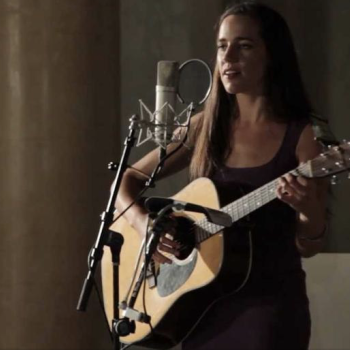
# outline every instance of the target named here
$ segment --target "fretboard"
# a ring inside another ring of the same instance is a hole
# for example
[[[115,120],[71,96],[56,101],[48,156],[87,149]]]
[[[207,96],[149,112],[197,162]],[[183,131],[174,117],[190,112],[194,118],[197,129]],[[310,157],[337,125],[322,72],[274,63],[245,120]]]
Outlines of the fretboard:
[[[222,211],[230,215],[233,224],[234,223],[256,210],[273,200],[277,197],[276,191],[279,181],[276,179],[255,190],[235,201],[220,209]],[[212,223],[207,220],[207,218],[204,218],[194,223],[195,227],[196,242],[200,243],[209,238],[213,235],[223,230],[224,227]],[[311,178],[307,164],[303,164],[289,173],[296,175],[306,175]]]

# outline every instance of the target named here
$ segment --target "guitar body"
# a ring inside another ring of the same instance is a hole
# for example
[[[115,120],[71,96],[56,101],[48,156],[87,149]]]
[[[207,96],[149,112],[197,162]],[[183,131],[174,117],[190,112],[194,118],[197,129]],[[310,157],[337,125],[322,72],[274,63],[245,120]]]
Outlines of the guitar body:
[[[185,338],[214,301],[221,296],[220,278],[222,274],[225,257],[224,232],[219,232],[195,247],[189,255],[183,260],[174,259],[172,264],[160,264],[160,271],[157,277],[157,285],[151,288],[146,280],[145,293],[145,301],[147,312],[151,317],[151,322],[154,329],[152,333],[148,324],[136,322],[136,332],[120,339],[124,343],[139,342],[139,345],[162,349],[173,347]],[[120,284],[119,288],[120,302],[124,298],[128,290],[134,274],[134,270],[142,244],[139,234],[122,218],[111,226],[111,230],[121,233],[124,238],[124,244],[121,251],[120,270]],[[209,179],[202,178],[194,181],[173,197],[179,200],[189,202],[216,209],[220,208],[218,195],[214,185]],[[105,247],[102,263],[102,280],[105,308],[109,322],[112,323],[114,302],[113,297],[113,270],[110,249]],[[144,312],[142,297],[143,288],[142,286],[133,309]],[[187,212],[184,214],[195,222],[203,218],[203,214]]]

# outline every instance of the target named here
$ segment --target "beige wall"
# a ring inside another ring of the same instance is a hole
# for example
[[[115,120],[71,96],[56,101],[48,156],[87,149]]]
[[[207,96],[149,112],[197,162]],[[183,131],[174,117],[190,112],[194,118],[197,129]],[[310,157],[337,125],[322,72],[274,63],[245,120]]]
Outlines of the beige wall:
[[[350,317],[350,254],[344,254],[328,253],[326,254],[320,254],[311,259],[305,259],[303,264],[308,277],[307,280],[307,287],[310,303],[310,308],[312,316],[312,334],[310,344],[310,350],[350,350],[350,335],[349,331]]]

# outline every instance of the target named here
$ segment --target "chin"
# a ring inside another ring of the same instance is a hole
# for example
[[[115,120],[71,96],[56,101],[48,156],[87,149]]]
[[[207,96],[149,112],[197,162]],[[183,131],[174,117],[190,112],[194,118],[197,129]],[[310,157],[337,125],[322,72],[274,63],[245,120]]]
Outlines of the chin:
[[[243,91],[242,87],[236,86],[231,86],[233,85],[227,86],[229,85],[224,85],[224,87],[225,91],[229,94],[233,94],[242,93]]]

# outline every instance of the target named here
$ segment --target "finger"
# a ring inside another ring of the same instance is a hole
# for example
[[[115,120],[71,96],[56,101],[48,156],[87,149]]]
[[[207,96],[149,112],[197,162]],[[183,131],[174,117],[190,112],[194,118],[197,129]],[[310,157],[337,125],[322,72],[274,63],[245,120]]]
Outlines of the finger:
[[[177,242],[173,240],[166,237],[162,236],[160,240],[160,242],[164,244],[174,248],[178,248],[180,247],[180,243]]]
[[[309,179],[306,178],[302,176],[300,176],[296,177],[296,179],[297,183],[304,187],[306,187],[311,184],[309,180]]]
[[[286,180],[282,178],[280,178],[278,187],[276,189],[276,194],[279,199],[294,208],[299,203],[300,199],[300,198],[296,192],[291,188]]]
[[[296,180],[292,179],[289,176],[287,179],[284,177],[282,177],[282,181],[283,185],[282,184],[283,192],[286,192],[290,195],[295,197],[299,200],[304,197],[305,197],[306,193],[305,189],[300,185],[297,184]]]
[[[286,190],[284,186],[280,186],[282,187],[278,187],[276,190],[277,197],[282,200],[288,199],[290,196],[290,195]]]
[[[172,260],[168,258],[162,254],[158,251],[156,251],[153,255],[152,257],[156,262],[161,263],[165,263],[172,264]]]
[[[276,189],[276,194],[279,199],[281,199],[283,190],[282,187],[282,186],[283,185],[279,184]]]
[[[289,173],[286,177],[288,182],[293,186],[297,188],[298,188],[299,191],[304,192],[312,183],[310,180],[302,176],[294,176],[290,174]]]
[[[290,174],[288,174],[285,176],[288,183],[299,192],[302,194],[302,193],[306,193],[307,189],[309,183],[307,179],[301,176],[299,176],[297,177]]]
[[[281,201],[287,204],[293,208],[293,209],[297,210],[299,202],[296,198],[296,197],[291,195],[287,192],[286,192],[278,194],[278,197]]]
[[[172,248],[168,246],[161,243],[159,243],[158,246],[158,250],[178,256],[179,254],[178,250],[174,248]]]

